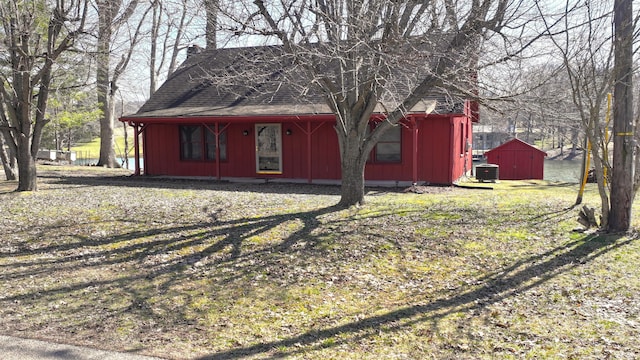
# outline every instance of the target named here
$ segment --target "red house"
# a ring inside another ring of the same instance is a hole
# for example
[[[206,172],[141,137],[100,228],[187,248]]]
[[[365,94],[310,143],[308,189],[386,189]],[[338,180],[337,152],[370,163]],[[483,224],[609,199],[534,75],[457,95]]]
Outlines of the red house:
[[[544,173],[544,158],[548,155],[543,151],[529,144],[518,139],[512,139],[495,148],[488,151],[484,154],[489,164],[495,164],[499,166],[499,178],[505,180],[543,179]]]
[[[229,180],[252,179],[271,181],[322,183],[338,183],[341,177],[338,139],[335,130],[336,118],[320,93],[302,93],[278,79],[280,71],[270,70],[272,74],[251,84],[241,82],[224,87],[219,86],[215,77],[220,69],[240,68],[259,51],[268,47],[218,49],[191,54],[181,66],[135,114],[119,119],[134,127],[136,174],[171,176],[204,177]],[[477,103],[467,101],[454,101],[442,94],[428,97],[407,113],[400,125],[389,131],[373,150],[365,170],[365,179],[369,185],[425,183],[451,184],[471,170],[472,122],[477,121]],[[377,109],[370,121],[371,128],[383,120],[382,109]],[[140,160],[141,146],[144,152],[144,166]]]

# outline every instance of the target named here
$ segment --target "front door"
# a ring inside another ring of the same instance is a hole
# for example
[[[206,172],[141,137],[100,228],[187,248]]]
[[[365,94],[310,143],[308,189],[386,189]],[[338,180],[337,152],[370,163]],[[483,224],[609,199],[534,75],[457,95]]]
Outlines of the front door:
[[[281,124],[256,124],[255,135],[256,133],[256,171],[260,174],[282,174],[281,131]]]

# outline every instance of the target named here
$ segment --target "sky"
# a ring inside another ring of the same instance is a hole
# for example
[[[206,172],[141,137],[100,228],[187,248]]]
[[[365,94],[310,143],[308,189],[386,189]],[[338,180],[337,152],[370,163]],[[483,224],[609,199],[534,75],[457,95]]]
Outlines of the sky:
[[[148,41],[137,48],[131,64],[119,83],[120,91],[123,100],[127,102],[143,103],[149,96],[149,45]],[[187,0],[191,2],[188,17],[189,23],[183,35],[182,46],[178,56],[178,62],[181,63],[186,57],[186,46],[197,45],[204,47],[205,42],[204,35],[205,28],[204,11],[198,4],[198,0]],[[549,54],[553,46],[550,42],[543,39],[529,48],[523,53],[534,67],[549,61]],[[230,36],[227,32],[218,32],[218,47],[234,47],[261,44],[265,42],[264,37],[252,37],[246,36],[241,38]],[[525,24],[523,32],[518,29],[511,30],[514,37],[520,36],[521,40],[525,40],[545,27],[541,21],[533,21]],[[566,0],[539,0],[536,2],[552,13],[561,14],[566,4]],[[167,3],[174,6],[173,10],[169,9],[163,23],[168,24],[177,19],[177,12],[181,7],[181,2]],[[534,1],[525,0],[521,9],[526,12],[530,18],[535,19],[537,10]],[[506,52],[515,50],[521,44],[517,44],[510,51],[503,42],[493,42],[492,46],[493,50]],[[504,67],[497,67],[497,80],[501,77],[509,80],[510,76],[498,76],[502,72],[512,70]],[[571,21],[575,23],[584,20],[585,14],[575,14]],[[160,85],[166,77],[166,71],[161,71],[158,84]],[[176,30],[166,28],[163,30],[171,36],[175,36]],[[606,6],[613,0],[603,0],[599,4]],[[515,25],[523,19],[515,19],[509,25]],[[243,2],[231,2],[237,6]],[[484,52],[490,56],[496,56],[495,54]],[[579,0],[568,0],[573,3]],[[494,38],[492,41],[500,38]]]

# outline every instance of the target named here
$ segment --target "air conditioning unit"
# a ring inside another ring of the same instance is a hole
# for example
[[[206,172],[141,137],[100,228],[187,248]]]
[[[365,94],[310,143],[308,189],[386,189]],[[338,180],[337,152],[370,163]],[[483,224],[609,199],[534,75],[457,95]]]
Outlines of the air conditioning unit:
[[[499,166],[495,164],[483,164],[481,165],[477,165],[475,169],[476,173],[476,179],[481,182],[488,181],[494,182],[499,179]]]

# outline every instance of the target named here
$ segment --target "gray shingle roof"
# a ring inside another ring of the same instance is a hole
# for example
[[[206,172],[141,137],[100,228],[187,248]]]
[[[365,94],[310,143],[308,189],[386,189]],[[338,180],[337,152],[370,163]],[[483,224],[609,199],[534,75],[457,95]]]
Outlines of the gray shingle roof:
[[[185,61],[132,117],[169,117],[283,115],[332,114],[319,89],[308,84],[296,83],[296,79],[305,81],[300,68],[296,67],[288,58],[282,56],[282,46],[260,46],[261,47],[226,48],[202,51],[188,56]],[[412,111],[422,112],[436,104],[435,113],[462,113],[461,103],[452,101],[441,95],[433,95],[421,102]]]

